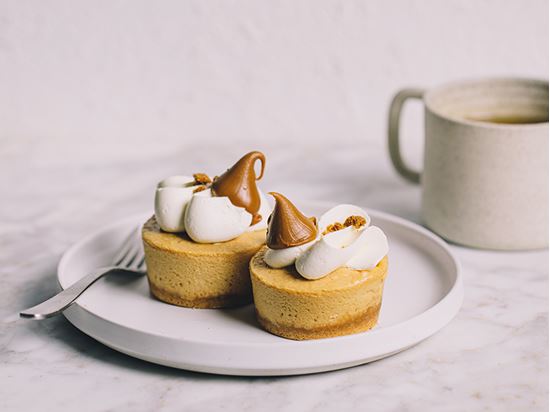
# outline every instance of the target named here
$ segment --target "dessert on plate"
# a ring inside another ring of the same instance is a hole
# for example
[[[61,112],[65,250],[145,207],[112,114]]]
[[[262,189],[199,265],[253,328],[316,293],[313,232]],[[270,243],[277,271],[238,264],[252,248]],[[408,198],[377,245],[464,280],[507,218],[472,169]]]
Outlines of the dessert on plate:
[[[249,152],[223,174],[212,179],[204,173],[197,173],[192,176],[172,176],[160,182],[157,186],[155,200],[155,215],[144,224],[142,233],[150,292],[159,300],[180,306],[196,308],[216,308],[237,306],[250,303],[252,299],[249,266],[250,259],[265,243],[267,219],[271,211],[265,197],[256,185],[256,181],[263,177],[266,157],[260,152]],[[257,177],[253,166],[258,160],[262,165]]]
[[[367,331],[376,325],[382,301],[383,286],[388,267],[388,240],[380,228],[370,225],[370,218],[364,210],[356,206],[343,204],[330,209],[318,220],[304,216],[287,198],[277,193],[271,193],[277,201],[268,223],[267,244],[258,251],[250,262],[254,301],[258,321],[265,330],[279,336],[299,340],[333,337]]]

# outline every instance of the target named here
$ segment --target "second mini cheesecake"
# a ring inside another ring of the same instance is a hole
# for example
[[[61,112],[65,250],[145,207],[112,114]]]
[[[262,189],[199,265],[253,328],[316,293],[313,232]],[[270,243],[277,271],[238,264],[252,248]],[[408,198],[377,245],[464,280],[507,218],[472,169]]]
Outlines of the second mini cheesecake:
[[[275,209],[270,217],[266,245],[252,259],[250,263],[254,300],[258,321],[265,330],[281,337],[298,340],[325,338],[367,331],[376,325],[382,301],[383,288],[388,269],[388,245],[386,237],[380,229],[370,225],[370,218],[364,210],[352,205],[338,205],[326,213],[318,220],[305,217],[288,199],[277,193],[273,193],[276,201]]]

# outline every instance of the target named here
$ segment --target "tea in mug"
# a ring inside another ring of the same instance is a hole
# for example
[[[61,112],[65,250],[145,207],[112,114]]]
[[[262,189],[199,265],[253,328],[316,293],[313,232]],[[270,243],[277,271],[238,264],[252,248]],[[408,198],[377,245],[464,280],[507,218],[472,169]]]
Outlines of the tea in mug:
[[[548,123],[549,118],[548,113],[544,114],[538,113],[539,114],[525,115],[497,115],[484,117],[480,117],[470,116],[466,118],[469,120],[491,123],[502,124],[529,124],[544,123]]]

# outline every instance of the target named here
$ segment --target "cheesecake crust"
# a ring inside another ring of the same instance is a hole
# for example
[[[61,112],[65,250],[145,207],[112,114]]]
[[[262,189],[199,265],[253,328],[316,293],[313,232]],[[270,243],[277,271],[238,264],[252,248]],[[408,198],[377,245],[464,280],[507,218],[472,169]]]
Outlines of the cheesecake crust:
[[[333,325],[321,327],[315,327],[307,328],[276,324],[262,317],[260,314],[256,313],[257,319],[261,326],[267,331],[275,335],[294,340],[302,340],[319,339],[352,334],[363,332],[371,329],[377,324],[380,307],[380,304],[369,307],[363,314]]]
[[[202,309],[227,308],[241,306],[249,304],[252,302],[252,298],[250,294],[242,295],[233,294],[231,295],[222,295],[206,297],[197,297],[193,299],[183,298],[181,294],[168,291],[160,287],[153,283],[149,282],[150,290],[151,294],[156,298],[161,301],[175,305],[184,307]]]

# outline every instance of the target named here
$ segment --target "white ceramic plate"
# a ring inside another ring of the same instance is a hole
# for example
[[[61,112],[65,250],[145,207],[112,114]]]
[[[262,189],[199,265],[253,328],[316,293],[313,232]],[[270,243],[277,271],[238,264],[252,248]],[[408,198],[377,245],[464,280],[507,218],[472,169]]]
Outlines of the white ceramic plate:
[[[373,361],[396,353],[413,346],[445,326],[458,313],[463,297],[463,289],[459,266],[445,243],[426,229],[400,218],[370,210],[373,224],[380,226],[388,236],[390,244],[389,267],[378,326],[371,331],[342,337],[307,341],[292,341],[272,335],[262,330],[256,322],[252,305],[237,309],[223,310],[181,308],[160,302],[150,297],[146,277],[130,278],[114,274],[100,280],[87,291],[64,313],[68,320],[85,333],[108,346],[126,354],[151,362],[183,369],[220,374],[243,375],[294,375],[340,369]],[[132,228],[145,221],[150,216],[142,215],[129,218],[95,232],[70,248],[63,257],[58,267],[58,279],[61,287],[66,288],[94,268],[107,265],[113,257],[122,240]],[[310,205],[308,212],[318,215],[328,209],[318,205]]]

